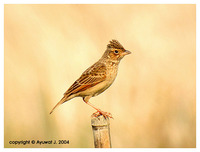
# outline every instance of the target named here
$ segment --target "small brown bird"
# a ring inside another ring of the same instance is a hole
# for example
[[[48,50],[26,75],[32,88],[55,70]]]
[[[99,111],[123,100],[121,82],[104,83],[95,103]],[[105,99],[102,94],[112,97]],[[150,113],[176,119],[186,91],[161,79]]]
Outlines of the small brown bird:
[[[123,46],[116,40],[112,40],[107,46],[107,48],[105,52],[101,58],[94,64],[85,71],[83,73],[80,77],[80,78],[76,80],[68,90],[64,93],[64,97],[59,101],[51,111],[50,115],[56,107],[61,104],[75,97],[83,97],[84,102],[92,107],[98,111],[92,115],[94,116],[103,115],[104,117],[108,117],[112,118],[112,114],[103,111],[91,104],[89,101],[90,98],[98,95],[104,91],[109,87],[111,86],[117,75],[118,67],[120,60],[126,55],[130,54],[131,52],[127,50],[125,50]]]

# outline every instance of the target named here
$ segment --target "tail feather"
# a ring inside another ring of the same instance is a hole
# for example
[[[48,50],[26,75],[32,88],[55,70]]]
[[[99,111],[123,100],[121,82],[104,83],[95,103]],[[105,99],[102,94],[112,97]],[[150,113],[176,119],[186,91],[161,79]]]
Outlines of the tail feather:
[[[54,111],[56,107],[57,107],[63,103],[67,101],[68,101],[68,96],[64,96],[54,107],[50,112],[50,114]]]

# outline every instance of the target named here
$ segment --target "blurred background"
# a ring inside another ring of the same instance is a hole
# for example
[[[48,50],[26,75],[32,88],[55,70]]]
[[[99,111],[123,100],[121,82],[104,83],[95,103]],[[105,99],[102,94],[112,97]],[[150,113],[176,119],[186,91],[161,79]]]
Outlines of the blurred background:
[[[127,50],[132,51],[131,55],[125,57],[120,63],[118,76],[112,86],[102,94],[90,100],[94,105],[105,111],[112,113],[114,120],[110,120],[112,147],[117,148],[135,148],[196,147],[196,23],[196,5],[72,5],[10,5],[5,5],[4,18],[5,69],[4,74],[5,81],[4,88],[4,147],[59,147],[86,148],[93,147],[93,136],[91,126],[90,117],[95,110],[83,102],[81,98],[75,98],[57,108],[52,115],[48,115],[54,105],[62,98],[64,93],[70,86],[84,71],[101,57],[105,50],[108,43],[111,39],[117,39]],[[14,140],[69,140],[69,144],[63,145],[10,145],[9,142]]]

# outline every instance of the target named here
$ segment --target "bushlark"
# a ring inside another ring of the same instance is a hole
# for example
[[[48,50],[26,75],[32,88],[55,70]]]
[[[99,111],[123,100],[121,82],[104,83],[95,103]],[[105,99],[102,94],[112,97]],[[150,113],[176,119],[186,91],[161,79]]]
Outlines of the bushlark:
[[[104,117],[108,117],[112,118],[112,114],[103,111],[91,104],[89,101],[90,98],[98,95],[103,92],[108,88],[109,88],[114,81],[117,75],[118,67],[119,63],[124,56],[130,54],[131,52],[127,50],[125,50],[123,46],[116,40],[112,40],[107,46],[107,48],[102,57],[94,64],[85,71],[83,73],[80,77],[80,78],[76,80],[68,90],[64,93],[64,97],[59,101],[51,111],[50,115],[56,107],[61,104],[75,97],[83,97],[83,101],[87,104],[97,110],[97,112],[93,114],[94,116],[103,115]]]

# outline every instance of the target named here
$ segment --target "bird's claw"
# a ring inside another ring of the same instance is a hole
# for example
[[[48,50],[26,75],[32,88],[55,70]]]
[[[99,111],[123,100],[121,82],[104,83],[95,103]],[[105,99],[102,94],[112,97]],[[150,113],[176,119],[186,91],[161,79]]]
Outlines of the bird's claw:
[[[112,118],[113,120],[112,114],[107,112],[102,111],[98,111],[92,114],[94,115],[91,116],[96,117],[97,117],[101,115],[103,115],[105,119],[106,118]]]

